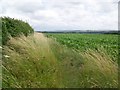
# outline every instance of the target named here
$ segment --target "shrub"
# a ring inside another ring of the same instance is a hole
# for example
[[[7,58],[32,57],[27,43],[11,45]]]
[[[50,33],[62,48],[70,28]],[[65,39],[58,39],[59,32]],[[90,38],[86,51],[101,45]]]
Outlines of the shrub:
[[[33,29],[27,22],[25,22],[21,20],[16,19],[7,17],[0,17],[0,18],[2,21],[2,44],[5,45],[6,45],[7,41],[10,39],[10,35],[12,37],[17,37],[21,35],[22,34],[26,36],[27,36],[35,31]]]

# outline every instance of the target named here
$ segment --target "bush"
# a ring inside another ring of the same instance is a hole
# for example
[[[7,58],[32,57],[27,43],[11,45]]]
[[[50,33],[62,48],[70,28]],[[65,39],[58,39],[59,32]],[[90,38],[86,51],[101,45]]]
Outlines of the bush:
[[[10,35],[12,37],[17,37],[21,35],[21,34],[25,34],[23,35],[27,36],[35,31],[33,29],[27,22],[25,22],[21,20],[16,19],[7,17],[0,17],[0,18],[2,21],[2,44],[5,45],[6,45],[7,41],[10,39]]]

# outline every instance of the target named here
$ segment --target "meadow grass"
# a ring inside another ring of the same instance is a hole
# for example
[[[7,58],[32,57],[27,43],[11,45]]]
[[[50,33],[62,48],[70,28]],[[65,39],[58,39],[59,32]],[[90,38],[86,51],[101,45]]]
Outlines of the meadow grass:
[[[60,43],[50,38],[44,37],[44,35],[39,33],[40,34],[36,33],[28,37],[22,36],[18,38],[11,38],[11,39],[7,44],[7,46],[3,46],[3,63],[2,61],[3,76],[2,81],[3,79],[3,87],[27,88],[94,88],[98,87],[103,88],[116,88],[118,84],[118,75],[117,71],[118,67],[117,63],[113,61],[112,60],[106,53],[106,51],[102,49],[95,51],[90,49],[85,51],[86,52],[80,52],[73,49],[67,47],[67,46],[59,44]]]
[[[58,87],[56,86],[58,82],[56,78],[57,74],[57,70],[56,72],[57,66],[56,59],[52,53],[48,45],[49,45],[42,35],[39,34],[39,37],[36,33],[35,35],[28,37],[27,38],[23,36],[20,38],[13,38],[9,41],[8,46],[5,46],[3,52],[3,54],[10,56],[8,57],[4,57],[3,55],[3,87],[44,87]]]
[[[60,66],[59,66],[61,69],[63,84],[64,82],[65,87],[80,88],[78,87],[85,88],[107,88],[114,87],[112,88],[118,87],[118,64],[111,59],[111,58],[103,48],[98,49],[97,51],[89,49],[84,52],[76,52],[76,50],[72,49],[70,49],[67,47],[63,45],[64,46],[59,46],[61,45],[57,42],[52,42],[52,46],[51,44],[54,54],[55,52],[55,55],[58,59],[60,63]]]

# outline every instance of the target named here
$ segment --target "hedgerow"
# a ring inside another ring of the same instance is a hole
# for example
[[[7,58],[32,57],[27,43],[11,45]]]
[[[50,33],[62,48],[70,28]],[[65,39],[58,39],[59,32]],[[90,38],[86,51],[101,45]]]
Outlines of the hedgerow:
[[[21,35],[22,34],[26,36],[27,36],[34,32],[33,28],[26,22],[25,22],[21,20],[16,19],[8,17],[0,17],[0,18],[2,21],[2,44],[5,45],[6,45],[7,41],[10,39],[10,35],[12,37],[17,37]]]

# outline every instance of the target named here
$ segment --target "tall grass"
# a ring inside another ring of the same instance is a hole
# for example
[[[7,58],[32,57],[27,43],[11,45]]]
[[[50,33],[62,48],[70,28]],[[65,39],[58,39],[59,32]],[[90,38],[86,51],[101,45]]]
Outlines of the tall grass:
[[[48,45],[47,40],[46,38],[45,40],[43,36],[39,34],[39,37],[36,33],[35,35],[28,37],[21,36],[21,38],[12,38],[9,42],[8,47],[4,47],[4,54],[10,56],[8,57],[3,56],[3,87],[58,87],[58,78],[56,78],[58,73],[57,70],[57,66],[56,59],[53,54],[49,47],[49,43]]]
[[[8,42],[8,46],[4,46],[3,49],[3,87],[7,87],[26,88],[24,87],[31,88],[57,88],[72,88],[76,87],[83,88],[85,87],[90,88],[101,87],[105,88],[106,87],[108,88],[117,87],[118,83],[117,72],[118,67],[116,62],[113,62],[109,56],[104,52],[104,50],[95,51],[91,50],[87,50],[86,52],[77,52],[72,49],[65,47],[67,46],[61,45],[57,42],[51,39],[44,37],[43,34],[39,34],[35,33],[36,34],[26,37],[22,36],[19,38],[13,38]]]
[[[83,67],[82,72],[80,75],[81,79],[79,80],[83,80],[84,83],[86,83],[86,84],[80,83],[81,84],[82,84],[83,87],[99,87],[103,88],[102,87],[106,88],[111,87],[118,87],[118,64],[111,59],[103,49],[99,49],[98,51],[88,50],[83,54],[82,52],[82,57],[83,55],[85,62],[83,63],[85,63]]]
[[[68,48],[64,46],[60,46],[59,43],[56,42],[55,41],[53,46],[53,42],[52,45],[51,44],[53,51],[60,62],[60,68],[63,70],[61,70],[63,82],[62,80],[63,84],[64,82],[65,87],[80,88],[78,87],[85,88],[114,88],[118,87],[118,64],[112,60],[105,50],[103,48],[99,48],[97,51],[89,49],[84,52],[77,52]]]

